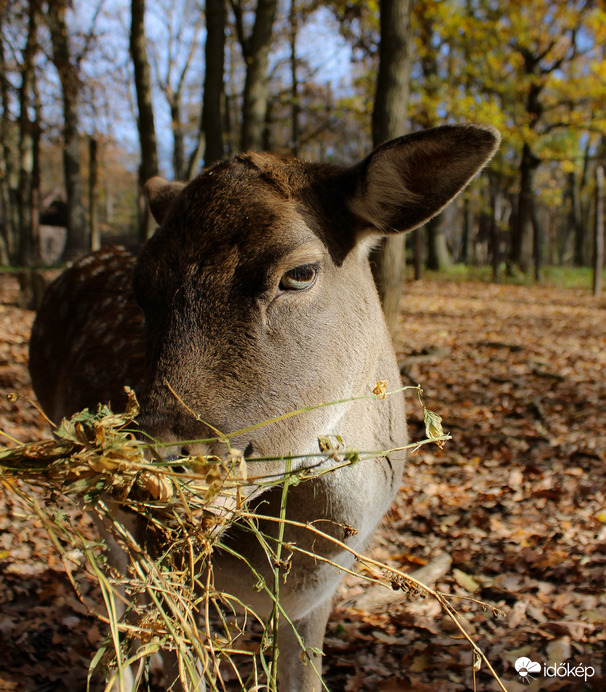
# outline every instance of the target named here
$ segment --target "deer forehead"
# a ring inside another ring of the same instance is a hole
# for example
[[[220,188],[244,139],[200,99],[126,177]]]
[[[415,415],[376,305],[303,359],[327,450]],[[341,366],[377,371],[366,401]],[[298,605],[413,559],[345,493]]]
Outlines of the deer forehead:
[[[251,279],[279,275],[297,266],[311,263],[324,264],[329,257],[327,249],[321,239],[295,210],[262,209],[257,202],[252,209],[242,204],[239,215],[231,217],[224,215],[214,215],[210,217],[183,219],[178,223],[160,230],[154,248],[143,256],[142,264],[155,265],[155,276],[170,274],[173,279],[201,278],[206,277],[219,285],[232,282],[238,277]]]
[[[202,270],[216,274],[216,278],[228,277],[239,271],[261,271],[265,273],[285,271],[302,264],[321,262],[328,259],[330,254],[326,240],[331,232],[313,205],[303,199],[295,186],[288,186],[284,180],[277,182],[266,174],[260,176],[257,171],[241,170],[237,167],[216,171],[212,169],[187,185],[175,200],[171,212],[144,253],[143,264],[159,263],[165,265],[165,271],[182,273],[188,266],[194,274]]]

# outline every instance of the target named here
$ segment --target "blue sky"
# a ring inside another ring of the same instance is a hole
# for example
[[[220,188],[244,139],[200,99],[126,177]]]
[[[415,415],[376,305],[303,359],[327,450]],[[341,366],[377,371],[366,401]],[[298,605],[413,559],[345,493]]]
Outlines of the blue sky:
[[[123,0],[101,0],[101,9],[96,20],[97,41],[84,60],[82,66],[86,83],[91,82],[93,86],[89,89],[82,107],[84,129],[111,137],[136,154],[138,150],[132,79],[128,50],[130,23],[130,2]],[[319,8],[299,33],[298,50],[300,57],[307,61],[315,74],[315,80],[322,83],[331,83],[334,91],[346,88],[351,72],[351,50],[339,33],[335,18],[326,8]],[[156,66],[160,64],[160,72],[164,73],[169,47],[170,27],[183,26],[183,36],[178,54],[183,60],[199,14],[199,0],[148,0],[146,30],[149,37],[149,53],[155,80]],[[170,114],[166,100],[157,88],[154,99],[159,154],[163,174],[170,177],[172,142],[170,130]],[[99,5],[98,1],[76,0],[69,17],[70,29],[75,35],[73,44],[77,48],[82,45],[82,36],[89,32]],[[191,98],[195,102],[201,98],[204,66],[203,61],[205,33],[203,26],[197,37],[197,47],[189,77]],[[276,45],[275,61],[285,57],[287,48]],[[49,74],[51,87],[58,101],[58,85],[54,76]],[[165,11],[173,6],[175,10],[173,17]]]

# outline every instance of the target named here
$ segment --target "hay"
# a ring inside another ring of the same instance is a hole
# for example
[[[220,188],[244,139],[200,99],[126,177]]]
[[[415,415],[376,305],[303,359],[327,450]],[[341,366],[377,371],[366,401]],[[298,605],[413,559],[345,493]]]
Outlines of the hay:
[[[366,569],[364,579],[400,590],[407,596],[435,597],[474,650],[474,667],[483,661],[498,681],[487,660],[462,627],[447,596],[428,588],[405,574],[362,555],[316,527],[286,520],[289,485],[381,454],[376,451],[364,453],[344,449],[339,439],[319,437],[318,467],[292,470],[290,459],[283,459],[285,472],[281,477],[249,479],[243,454],[231,448],[228,440],[243,431],[212,439],[226,443],[226,458],[196,456],[169,463],[161,458],[150,443],[141,440],[134,421],[140,410],[133,391],[127,389],[128,405],[125,412],[117,415],[105,406],[79,412],[53,429],[53,439],[0,450],[0,480],[8,491],[17,494],[42,523],[61,556],[75,589],[74,565],[85,570],[101,587],[106,613],[93,613],[109,626],[108,637],[92,661],[89,677],[98,666],[105,670],[108,691],[115,680],[121,681],[128,665],[136,672],[135,687],[144,681],[152,655],[161,651],[173,651],[184,688],[194,685],[201,665],[208,689],[221,689],[219,669],[229,665],[243,690],[277,689],[278,623],[285,614],[280,602],[280,582],[289,569],[285,553],[303,549],[282,541],[285,523],[301,527],[353,554]],[[266,592],[274,604],[271,616],[265,621],[237,598],[214,587],[211,557],[225,530],[235,521],[247,527],[262,544],[274,569],[273,583],[267,585],[251,564],[246,565],[258,578],[258,588]],[[251,496],[251,485],[262,490],[271,485],[282,485],[281,515],[272,519],[280,524],[277,543],[271,546],[257,528],[257,516],[247,509],[245,498]],[[95,517],[105,541],[92,541],[76,531],[60,507],[59,498],[68,498]],[[442,433],[439,417],[425,409],[428,439],[406,446],[413,450],[430,441],[442,445],[450,437]],[[120,573],[108,564],[106,545],[114,543],[125,553],[127,569]],[[260,649],[255,652],[243,644],[243,632],[253,622],[262,632]],[[380,382],[371,398],[389,396]],[[27,487],[39,488],[46,499],[43,503]],[[330,458],[329,469],[321,463]],[[318,554],[315,559],[331,562]],[[346,536],[351,527],[342,527]],[[306,645],[300,640],[303,656]]]

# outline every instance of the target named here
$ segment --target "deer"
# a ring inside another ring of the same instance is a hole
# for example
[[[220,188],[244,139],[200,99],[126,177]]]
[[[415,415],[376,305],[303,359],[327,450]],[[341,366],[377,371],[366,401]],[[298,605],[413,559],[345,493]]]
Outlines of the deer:
[[[188,183],[152,178],[146,185],[149,207],[159,227],[137,256],[122,248],[105,248],[76,262],[48,288],[32,329],[29,364],[34,391],[44,411],[55,422],[84,408],[109,401],[115,409],[125,403],[123,385],[132,386],[141,401],[140,428],[162,444],[159,453],[170,459],[227,453],[223,444],[191,441],[212,439],[216,431],[234,431],[321,402],[351,400],[278,420],[231,439],[252,468],[255,458],[292,458],[293,469],[317,464],[318,435],[339,436],[350,449],[395,451],[303,481],[288,491],[287,517],[298,524],[285,527],[285,540],[331,558],[332,565],[301,552],[293,553],[291,570],[280,591],[281,604],[308,651],[306,657],[290,624],[279,629],[278,687],[281,692],[321,690],[321,653],[332,600],[342,576],[333,564],[347,568],[354,562],[351,553],[326,541],[319,542],[299,527],[323,519],[326,526],[354,528],[344,540],[354,551],[364,550],[400,488],[408,439],[403,392],[379,401],[355,397],[369,393],[380,379],[399,387],[400,373],[369,264],[369,252],[382,237],[415,229],[440,212],[490,160],[499,146],[500,134],[488,125],[460,124],[414,132],[384,143],[355,165],[341,166],[264,153],[242,153],[211,166]],[[217,551],[212,557],[216,583],[263,615],[271,612],[271,600],[254,588],[256,577],[229,553]],[[225,537],[268,581],[272,575],[263,548],[234,524]],[[280,513],[280,484],[250,498],[258,513],[271,519]],[[285,474],[285,462],[271,462],[264,471],[270,475]],[[168,673],[167,688],[178,689],[178,673]],[[275,536],[278,523],[269,521],[263,530]]]

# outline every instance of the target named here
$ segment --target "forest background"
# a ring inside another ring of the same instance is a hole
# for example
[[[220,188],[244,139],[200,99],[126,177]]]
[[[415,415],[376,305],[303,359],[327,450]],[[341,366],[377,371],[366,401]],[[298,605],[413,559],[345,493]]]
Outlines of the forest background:
[[[449,122],[472,121],[490,123],[502,131],[503,144],[498,157],[455,206],[412,235],[408,243],[418,277],[423,267],[446,270],[452,263],[492,265],[494,278],[504,271],[540,276],[542,265],[588,265],[596,255],[596,182],[606,154],[606,8],[601,0],[513,0],[385,0],[381,2],[294,0],[93,0],[2,0],[0,15],[0,264],[28,266],[70,259],[98,246],[102,238],[145,238],[151,230],[141,192],[144,181],[157,173],[176,179],[190,179],[204,166],[239,150],[267,150],[317,159],[350,163],[390,136]],[[393,120],[382,131],[376,115],[382,110]],[[392,102],[379,101],[391,87]],[[380,62],[387,68],[387,79],[380,77]]]
[[[539,678],[532,688],[574,692],[604,690],[606,519],[604,486],[606,385],[605,298],[551,286],[527,286],[550,266],[585,267],[599,256],[593,243],[604,235],[595,193],[606,153],[606,7],[602,1],[405,0],[310,2],[302,0],[72,0],[0,0],[0,385],[5,393],[20,392],[20,398],[0,396],[0,431],[23,441],[47,439],[48,427],[29,401],[33,396],[27,368],[27,348],[34,312],[25,309],[16,277],[54,263],[60,265],[102,242],[138,243],[151,231],[141,193],[143,180],[159,172],[169,178],[190,178],[204,165],[243,149],[266,149],[313,159],[352,162],[389,137],[448,122],[476,121],[494,124],[504,136],[499,154],[456,202],[423,229],[408,234],[408,254],[417,277],[427,267],[446,269],[451,263],[501,279],[508,273],[526,285],[435,280],[407,283],[396,341],[398,360],[405,383],[422,383],[428,404],[441,414],[453,438],[444,451],[432,448],[409,458],[404,485],[375,544],[373,556],[399,569],[431,571],[442,592],[455,594],[467,628],[513,692],[530,689],[513,665],[522,655],[547,663],[569,661],[596,671],[590,680]],[[90,662],[104,639],[103,630],[78,599],[47,535],[6,492],[0,495],[0,690],[83,690]],[[367,589],[348,576],[335,605],[327,637],[324,675],[330,690],[387,692],[471,690],[476,676],[469,646],[439,618],[435,603]],[[411,440],[425,436],[424,411],[412,400],[407,409]],[[498,620],[467,596],[471,593],[507,614]],[[405,249],[396,243],[383,255],[401,260]],[[498,689],[483,669],[479,690]]]

